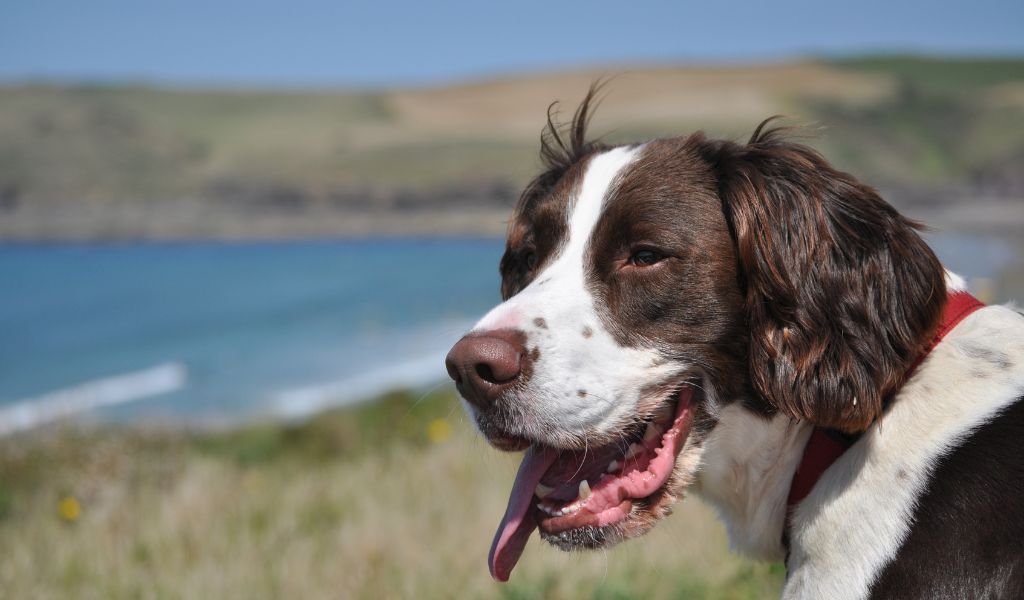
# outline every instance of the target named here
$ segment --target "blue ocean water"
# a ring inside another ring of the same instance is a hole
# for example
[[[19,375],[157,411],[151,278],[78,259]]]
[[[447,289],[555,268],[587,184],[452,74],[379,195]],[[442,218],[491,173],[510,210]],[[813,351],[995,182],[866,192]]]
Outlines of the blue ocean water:
[[[420,385],[444,378],[443,356],[449,347],[476,319],[499,300],[497,266],[503,244],[496,240],[380,240],[362,241],[60,245],[0,245],[0,407],[103,378],[140,372],[163,364],[184,367],[185,383],[175,392],[146,396],[146,381],[124,384],[143,388],[123,393],[138,399],[101,412],[107,417],[205,421],[268,413],[296,413],[381,392],[392,386]]]
[[[217,423],[260,415],[302,416],[327,407],[373,396],[394,387],[420,387],[444,380],[443,357],[452,343],[481,315],[499,300],[497,267],[502,241],[455,239],[429,240],[378,239],[374,240],[262,243],[0,244],[0,432],[79,411],[91,418]],[[969,236],[933,235],[930,241],[946,264],[970,279],[991,277],[1013,257],[1010,247],[1000,241]]]

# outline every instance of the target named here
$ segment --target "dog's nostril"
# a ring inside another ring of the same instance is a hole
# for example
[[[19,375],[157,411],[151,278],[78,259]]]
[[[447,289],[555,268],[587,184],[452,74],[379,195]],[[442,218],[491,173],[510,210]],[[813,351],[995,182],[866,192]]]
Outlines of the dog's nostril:
[[[485,381],[492,383],[498,383],[493,370],[489,364],[477,364],[475,367],[476,374]]]

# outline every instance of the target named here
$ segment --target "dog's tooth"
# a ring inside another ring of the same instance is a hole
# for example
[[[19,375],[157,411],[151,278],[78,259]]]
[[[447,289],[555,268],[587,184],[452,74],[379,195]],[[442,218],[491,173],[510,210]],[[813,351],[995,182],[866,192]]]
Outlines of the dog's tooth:
[[[535,495],[540,499],[544,499],[553,492],[554,488],[549,486],[544,485],[539,483],[535,490]]]
[[[649,423],[644,434],[643,441],[647,443],[657,439],[662,435],[663,431],[657,426],[653,423]]]
[[[613,473],[617,471],[623,464],[618,461],[613,459],[608,465],[606,469],[606,473]]]
[[[628,448],[626,454],[624,458],[629,459],[633,457],[643,449],[640,445],[636,443],[632,443]]]
[[[581,500],[587,500],[591,495],[592,491],[588,482],[589,481],[585,480],[581,480],[579,484],[578,495]]]

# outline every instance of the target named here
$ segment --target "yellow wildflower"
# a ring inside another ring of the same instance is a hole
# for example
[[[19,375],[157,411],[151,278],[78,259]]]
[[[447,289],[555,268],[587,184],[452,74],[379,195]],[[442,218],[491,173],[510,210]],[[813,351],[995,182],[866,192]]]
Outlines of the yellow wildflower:
[[[81,512],[81,507],[77,499],[72,496],[67,496],[60,501],[58,508],[59,514],[65,521],[72,522],[76,521],[79,517]]]
[[[451,436],[451,427],[448,421],[443,418],[437,418],[429,422],[427,426],[427,436],[430,441],[434,443],[442,443],[448,440]]]

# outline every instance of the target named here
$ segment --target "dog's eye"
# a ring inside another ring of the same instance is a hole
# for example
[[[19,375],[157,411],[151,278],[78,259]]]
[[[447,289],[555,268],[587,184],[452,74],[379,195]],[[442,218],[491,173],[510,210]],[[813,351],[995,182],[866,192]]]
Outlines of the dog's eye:
[[[527,270],[531,272],[535,269],[537,265],[538,259],[536,252],[532,251],[527,251],[523,256],[522,260]]]
[[[629,259],[629,264],[636,266],[650,266],[655,264],[664,259],[664,256],[655,250],[647,249],[641,249],[633,252]]]

